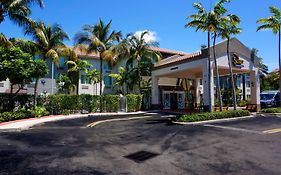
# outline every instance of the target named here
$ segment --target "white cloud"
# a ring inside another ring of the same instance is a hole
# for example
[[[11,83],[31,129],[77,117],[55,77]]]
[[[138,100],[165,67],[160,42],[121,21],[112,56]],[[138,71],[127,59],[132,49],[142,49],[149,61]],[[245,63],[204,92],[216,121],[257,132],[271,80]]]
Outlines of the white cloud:
[[[151,43],[158,42],[158,40],[157,33],[152,31],[146,30],[142,30],[144,31],[138,31],[134,33],[134,36],[138,37],[139,38],[140,38],[142,33],[144,32],[148,32],[144,37],[145,42],[149,44]]]

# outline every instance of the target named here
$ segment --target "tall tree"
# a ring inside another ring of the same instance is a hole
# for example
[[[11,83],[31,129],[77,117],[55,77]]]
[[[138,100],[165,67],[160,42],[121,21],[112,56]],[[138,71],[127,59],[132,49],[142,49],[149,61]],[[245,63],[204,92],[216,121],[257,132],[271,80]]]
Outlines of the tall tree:
[[[272,7],[269,7],[270,12],[272,15],[272,16],[265,18],[261,18],[256,22],[262,25],[258,26],[257,31],[270,29],[272,30],[274,34],[278,34],[278,53],[279,71],[279,75],[281,72],[281,36],[281,10],[276,7],[270,6]],[[279,78],[279,90],[281,91],[281,75]],[[281,93],[280,94],[280,99],[281,97]],[[281,106],[281,103],[280,104]]]
[[[76,46],[83,50],[87,51],[87,53],[95,53],[99,56],[100,60],[100,95],[102,94],[102,90],[103,70],[103,61],[105,61],[109,63],[109,64],[113,64],[117,61],[118,55],[115,45],[120,41],[122,36],[121,31],[114,31],[116,30],[111,31],[111,25],[112,21],[106,24],[101,20],[96,24],[94,25],[86,25],[83,27],[83,31],[77,34],[76,33],[75,40]],[[103,110],[102,101],[100,101],[100,111],[102,111]]]
[[[88,74],[87,73],[89,68],[93,66],[87,61],[85,60],[81,60],[79,59],[75,61],[68,61],[66,62],[68,66],[69,65],[68,73],[73,73],[76,75],[73,77],[77,77],[78,78],[74,78],[74,81],[76,85],[76,88],[77,92],[75,93],[79,94],[78,90],[79,88],[79,79],[80,73]]]
[[[213,9],[207,12],[201,3],[194,3],[193,5],[194,7],[198,12],[195,14],[188,16],[187,19],[191,21],[186,24],[185,27],[195,27],[196,31],[201,30],[204,32],[208,32],[208,47],[209,75],[209,80],[211,79],[210,74],[211,76],[211,57],[210,52],[211,54],[210,43],[210,35],[213,34],[213,53],[216,72],[217,87],[218,95],[220,105],[220,109],[222,112],[222,101],[219,78],[219,73],[217,65],[215,49],[215,45],[217,36],[217,32],[219,28],[220,23],[222,16],[228,11],[222,6],[226,3],[230,1],[228,0],[221,0],[217,3],[216,3]],[[211,90],[209,90],[209,95],[210,93],[209,99],[211,100]],[[213,106],[209,106],[209,110],[211,111]],[[211,101],[209,102],[211,105]]]
[[[146,42],[145,39],[146,35],[148,35],[148,33],[147,31],[142,33],[141,34],[139,37],[131,34],[127,36],[127,42],[128,48],[127,59],[128,57],[127,64],[127,68],[132,67],[134,67],[135,62],[137,66],[136,66],[138,73],[138,89],[140,93],[141,88],[142,74],[142,70],[143,70],[141,66],[143,62],[152,63],[158,62],[161,58],[162,57],[160,53],[152,50],[151,51],[150,46],[157,46],[158,44],[157,42],[151,43]]]
[[[43,58],[43,60],[51,59],[52,61],[52,94],[54,93],[53,91],[54,85],[53,80],[54,82],[54,63],[59,66],[59,61],[60,57],[66,57],[70,59],[71,60],[77,60],[77,57],[75,52],[70,48],[66,47],[64,43],[62,43],[66,40],[69,40],[67,33],[63,30],[61,26],[57,24],[51,25],[47,25],[42,22],[33,22],[30,26],[25,29],[25,34],[30,35],[33,39],[33,41],[37,48],[39,52],[39,53]],[[39,79],[36,79],[37,83]]]
[[[93,70],[88,70],[86,74],[87,78],[90,80],[91,84],[95,85],[96,84],[100,82],[100,72],[96,69],[91,69]]]
[[[31,21],[29,17],[31,13],[31,9],[30,8],[32,4],[36,4],[42,7],[44,6],[43,1],[44,0],[1,0],[0,5],[0,24],[4,21],[7,16],[11,21],[12,21],[21,26],[23,26],[28,25]]]
[[[125,89],[128,89],[124,86],[127,86],[128,78],[128,73],[126,68],[122,67],[120,67],[117,74],[110,74],[109,76],[113,78],[115,81],[114,85],[117,89],[119,92],[120,90],[123,95],[124,95],[128,93]]]
[[[236,89],[234,81],[232,66],[230,52],[230,47],[229,49],[231,35],[236,35],[240,33],[241,33],[242,30],[236,26],[240,23],[240,19],[238,16],[234,15],[228,15],[228,16],[224,18],[225,19],[221,22],[221,26],[218,32],[218,35],[224,39],[227,39],[227,52],[228,60],[229,70],[231,81],[232,93],[234,110],[238,109],[237,108]]]

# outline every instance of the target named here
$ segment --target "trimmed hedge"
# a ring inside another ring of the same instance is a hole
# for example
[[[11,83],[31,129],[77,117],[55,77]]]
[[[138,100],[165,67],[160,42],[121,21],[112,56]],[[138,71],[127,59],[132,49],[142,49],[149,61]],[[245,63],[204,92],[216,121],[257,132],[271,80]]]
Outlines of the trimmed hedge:
[[[210,120],[220,119],[231,118],[235,118],[239,117],[248,116],[250,115],[250,112],[246,110],[235,110],[237,111],[232,111],[216,112],[212,112],[202,113],[187,115],[182,115],[176,120],[179,122],[194,122]]]
[[[262,109],[261,112],[266,113],[281,113],[281,108],[265,108],[267,109]]]
[[[103,107],[103,111],[106,112],[117,112],[119,110],[120,106],[120,99],[119,95],[103,95],[102,97]]]
[[[0,111],[3,112],[10,111],[14,109],[16,105],[27,108],[33,105],[33,95],[17,94],[18,95],[8,94],[0,94]]]
[[[127,96],[126,94],[127,100],[127,108],[128,112],[135,112],[140,110],[141,109],[142,101],[143,96],[141,95],[132,94],[128,94]]]
[[[103,112],[116,112],[119,110],[120,106],[120,96],[118,95],[109,95],[95,96],[83,94],[84,95],[70,95],[63,94],[59,95],[50,95],[46,97],[41,97],[40,102],[40,104],[38,101],[38,104],[45,106],[47,110],[54,114],[67,114],[76,113],[86,110],[84,111],[91,112],[96,112],[100,107],[100,98],[102,98],[103,106]],[[128,112],[140,111],[139,110],[141,109],[142,99],[142,95],[138,95],[130,94],[128,96],[127,94]]]

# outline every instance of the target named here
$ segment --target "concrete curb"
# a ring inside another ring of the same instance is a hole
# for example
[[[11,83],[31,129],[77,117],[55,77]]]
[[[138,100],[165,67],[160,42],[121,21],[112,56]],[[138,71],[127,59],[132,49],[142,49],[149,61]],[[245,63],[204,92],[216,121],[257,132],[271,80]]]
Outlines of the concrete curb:
[[[98,116],[96,117],[105,116],[117,116],[132,115],[136,115],[145,114],[149,112],[145,112],[139,111],[140,112],[122,113],[97,113],[83,114],[63,115],[51,116],[47,116],[39,118],[33,118],[18,120],[7,122],[1,123],[0,126],[0,131],[19,131],[26,130],[33,126],[44,123],[49,122],[64,120],[74,119],[78,118],[93,117]]]
[[[281,116],[281,113],[257,113],[257,115],[270,115]]]
[[[101,124],[110,122],[125,121],[135,120],[149,118],[154,117],[152,116],[145,116],[141,117],[135,117],[123,118],[117,119],[119,118],[113,119],[104,120],[100,121],[94,122],[86,126],[89,127],[94,127]]]
[[[212,120],[205,121],[193,122],[176,122],[172,121],[173,124],[182,125],[196,125],[209,124],[219,122],[237,121],[242,120],[254,118],[259,116],[250,115],[252,116],[239,117],[235,118],[220,119]]]

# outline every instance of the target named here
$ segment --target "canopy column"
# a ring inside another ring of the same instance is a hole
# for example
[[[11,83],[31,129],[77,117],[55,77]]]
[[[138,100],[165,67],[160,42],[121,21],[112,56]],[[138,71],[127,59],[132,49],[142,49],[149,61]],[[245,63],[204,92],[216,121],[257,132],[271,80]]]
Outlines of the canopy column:
[[[155,109],[160,109],[159,93],[159,84],[158,86],[159,81],[159,77],[156,76],[152,74],[152,108]]]
[[[200,80],[201,79],[197,78],[194,80],[195,86],[195,103],[197,107],[200,106],[200,99],[201,101],[200,94],[201,96],[200,87]]]
[[[251,104],[257,105],[257,111],[260,111],[261,107],[260,102],[260,81],[258,68],[254,68],[254,71],[251,71],[250,74],[251,90]]]
[[[209,71],[208,60],[207,58],[204,62],[203,69],[203,96],[204,110],[212,112],[214,109],[215,104],[214,95],[214,79],[213,70],[213,66],[211,66],[211,74],[209,77]]]

